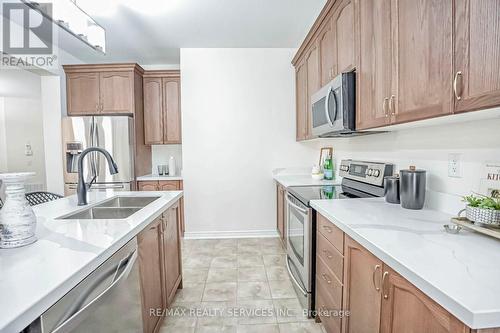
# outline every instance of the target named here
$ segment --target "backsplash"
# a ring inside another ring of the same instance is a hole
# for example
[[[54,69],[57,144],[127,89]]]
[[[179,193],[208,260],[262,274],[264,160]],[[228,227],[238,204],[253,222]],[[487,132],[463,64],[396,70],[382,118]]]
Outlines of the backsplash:
[[[174,156],[176,163],[176,174],[177,176],[181,175],[182,171],[182,145],[179,144],[175,145],[152,145],[152,174],[156,174],[158,173],[157,169],[157,165],[168,165],[168,163],[170,156]]]

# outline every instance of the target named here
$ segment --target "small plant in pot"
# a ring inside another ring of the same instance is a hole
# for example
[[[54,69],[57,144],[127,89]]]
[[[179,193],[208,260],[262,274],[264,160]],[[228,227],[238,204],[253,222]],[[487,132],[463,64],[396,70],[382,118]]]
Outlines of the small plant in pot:
[[[464,196],[464,200],[467,204],[466,209],[461,211],[459,215],[464,211],[466,212],[466,218],[471,221],[475,223],[480,223],[488,226],[495,227],[500,227],[500,198],[496,197],[492,197],[481,195],[472,195],[468,196]]]

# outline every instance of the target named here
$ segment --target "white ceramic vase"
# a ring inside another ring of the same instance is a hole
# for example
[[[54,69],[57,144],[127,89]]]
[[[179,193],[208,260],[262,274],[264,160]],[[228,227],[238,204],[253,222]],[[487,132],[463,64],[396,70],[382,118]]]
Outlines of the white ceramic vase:
[[[23,173],[6,173],[0,174],[0,179],[3,183],[5,187],[6,199],[2,209],[0,209],[0,248],[11,248],[23,246],[30,244],[36,241],[35,230],[36,232],[36,217],[33,210],[25,198],[25,181],[36,174],[32,172],[27,172]]]

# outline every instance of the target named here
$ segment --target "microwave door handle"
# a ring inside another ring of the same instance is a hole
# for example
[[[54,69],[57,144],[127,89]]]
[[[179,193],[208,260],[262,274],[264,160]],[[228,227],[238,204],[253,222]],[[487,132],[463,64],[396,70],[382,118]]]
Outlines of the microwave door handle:
[[[333,127],[333,122],[330,116],[329,107],[330,95],[333,95],[334,101],[335,99],[334,108],[334,121],[337,116],[337,106],[335,94],[332,88],[333,87],[330,87],[326,96],[325,103],[325,110],[326,118],[330,126]]]

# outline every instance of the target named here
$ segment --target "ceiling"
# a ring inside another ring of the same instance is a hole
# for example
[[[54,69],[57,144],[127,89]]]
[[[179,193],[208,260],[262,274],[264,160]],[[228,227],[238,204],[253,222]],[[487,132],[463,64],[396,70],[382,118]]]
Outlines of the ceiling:
[[[179,64],[180,48],[206,48],[210,47],[227,48],[297,48],[304,38],[327,0],[81,0],[76,3],[106,29],[107,56],[102,61],[107,62],[131,61],[144,65],[167,64]]]

